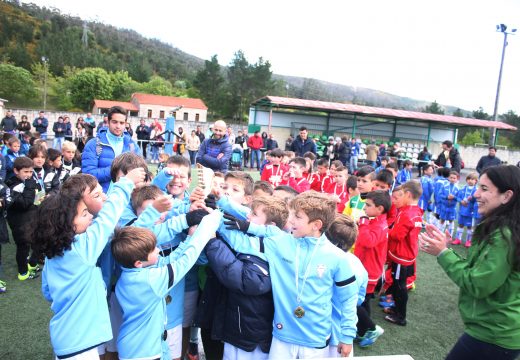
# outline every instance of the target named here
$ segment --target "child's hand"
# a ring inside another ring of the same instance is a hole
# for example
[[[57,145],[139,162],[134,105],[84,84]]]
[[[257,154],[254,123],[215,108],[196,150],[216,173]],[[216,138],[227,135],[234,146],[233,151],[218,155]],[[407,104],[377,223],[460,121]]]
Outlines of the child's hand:
[[[450,195],[452,194],[448,195],[447,199],[448,197],[448,200],[450,200],[454,199],[454,195]]]
[[[170,210],[171,210],[173,203],[172,204],[172,199],[170,196],[164,195],[159,197],[153,201],[152,206],[160,213],[166,212]]]
[[[125,177],[134,183],[135,187],[139,187],[144,185],[145,181],[146,173],[144,169],[140,167],[138,167],[128,172]]]
[[[199,187],[196,187],[192,192],[190,195],[190,201],[193,202],[200,201],[204,201],[205,197],[203,189]]]
[[[338,345],[338,353],[339,353],[341,357],[349,357],[349,356],[352,351],[353,345],[351,344],[345,344],[340,342]]]
[[[191,203],[189,210],[189,211],[200,210],[200,209],[205,210],[209,212],[211,212],[213,209],[207,207],[203,201],[198,201]]]
[[[468,204],[466,200],[462,200],[461,203],[463,206],[467,206],[467,204]]]

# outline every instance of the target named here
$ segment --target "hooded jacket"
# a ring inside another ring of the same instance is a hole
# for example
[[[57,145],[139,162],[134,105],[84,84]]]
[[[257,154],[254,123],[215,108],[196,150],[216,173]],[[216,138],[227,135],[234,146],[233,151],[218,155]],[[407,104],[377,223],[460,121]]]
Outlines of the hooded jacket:
[[[223,173],[227,173],[228,167],[232,152],[231,144],[227,141],[229,136],[225,135],[219,139],[210,138],[204,140],[199,149],[196,159],[197,162],[204,166]],[[218,158],[219,154],[223,154],[222,158]]]

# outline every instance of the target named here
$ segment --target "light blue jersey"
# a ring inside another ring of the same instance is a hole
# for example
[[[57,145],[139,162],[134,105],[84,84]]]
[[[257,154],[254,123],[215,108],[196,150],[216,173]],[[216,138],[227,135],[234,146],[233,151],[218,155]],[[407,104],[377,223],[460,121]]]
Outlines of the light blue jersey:
[[[123,177],[114,185],[111,193],[98,215],[84,233],[76,235],[70,249],[65,251],[63,256],[57,256],[46,260],[42,275],[42,291],[45,298],[51,302],[51,308],[54,314],[50,322],[50,335],[53,348],[56,355],[61,356],[68,355],[88,349],[111,340],[112,334],[106,297],[106,288],[103,281],[100,268],[95,266],[98,258],[105,247],[123,211],[124,207],[128,204],[134,185],[131,181]]]
[[[358,290],[355,275],[344,252],[335,246],[323,235],[318,238],[306,237],[297,239],[274,226],[262,226],[250,224],[248,233],[264,238],[263,242],[264,250],[263,257],[259,255],[261,243],[257,238],[245,235],[224,236],[235,251],[254,255],[269,260],[275,310],[273,325],[273,336],[284,342],[303,346],[320,348],[325,347],[332,333],[332,300],[337,301],[341,315],[340,328],[337,338],[343,343],[351,345],[356,334]],[[302,309],[305,315],[299,317]]]
[[[123,319],[118,338],[118,350],[120,359],[171,359],[168,349],[163,340],[163,335],[166,329],[166,302],[177,302],[179,298],[168,298],[169,291],[181,282],[188,271],[193,265],[209,240],[213,235],[223,215],[218,211],[204,219],[191,238],[181,243],[176,250],[166,257],[161,257],[157,265],[145,268],[124,268],[116,287],[116,294],[123,311]]]

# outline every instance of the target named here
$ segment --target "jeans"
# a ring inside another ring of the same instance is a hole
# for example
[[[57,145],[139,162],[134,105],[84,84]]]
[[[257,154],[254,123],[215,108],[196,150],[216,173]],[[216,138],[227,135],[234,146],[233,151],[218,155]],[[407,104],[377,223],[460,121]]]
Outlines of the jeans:
[[[520,350],[509,350],[496,345],[484,342],[476,339],[465,333],[464,333],[458,340],[446,358],[446,360],[463,360],[467,359],[478,360],[493,360],[497,359],[504,360],[513,360],[520,354]]]
[[[190,162],[192,166],[195,166],[196,160],[196,156],[198,152],[198,151],[187,150],[189,151]]]
[[[47,138],[47,134],[45,131],[44,133],[40,133],[40,137],[42,140],[46,140]]]
[[[353,174],[356,169],[357,171],[358,156],[351,156],[350,159],[350,173]]]
[[[55,137],[53,140],[53,148],[61,151],[62,145],[64,141],[64,137]]]
[[[152,149],[152,161],[158,161],[159,159],[159,147],[157,146],[152,146],[151,151]]]
[[[257,163],[257,170],[260,170],[261,158],[260,150],[258,149],[251,149],[250,167],[253,168],[254,166],[254,161],[256,157]]]

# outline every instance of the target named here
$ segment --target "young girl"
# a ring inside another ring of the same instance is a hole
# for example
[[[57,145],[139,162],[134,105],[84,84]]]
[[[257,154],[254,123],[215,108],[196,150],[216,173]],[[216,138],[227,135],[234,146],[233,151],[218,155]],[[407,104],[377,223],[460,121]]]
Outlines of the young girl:
[[[111,339],[112,335],[106,298],[106,289],[99,268],[95,265],[129,200],[134,187],[143,183],[146,174],[141,167],[131,171],[113,186],[112,192],[94,221],[83,199],[86,186],[81,190],[67,194],[61,193],[48,197],[38,209],[31,237],[42,255],[46,257],[42,278],[42,291],[45,298],[50,302],[54,315],[50,322],[50,334],[52,346],[58,358],[79,359],[99,359],[98,348]]]
[[[40,145],[36,144],[30,149],[28,156],[33,162],[34,165],[32,178],[38,183],[38,193],[36,197],[36,203],[42,200],[45,195],[58,191],[60,186],[59,177],[56,173],[52,172],[50,168],[47,164],[47,149]]]

